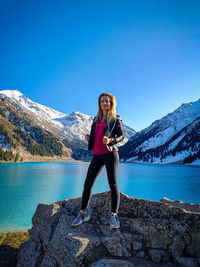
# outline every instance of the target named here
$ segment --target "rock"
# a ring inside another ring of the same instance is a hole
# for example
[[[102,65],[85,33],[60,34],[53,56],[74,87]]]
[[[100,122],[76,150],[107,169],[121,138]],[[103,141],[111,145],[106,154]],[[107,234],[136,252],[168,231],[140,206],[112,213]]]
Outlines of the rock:
[[[187,203],[180,200],[177,200],[173,201],[165,197],[161,199],[160,202],[169,204],[169,205],[173,206],[180,207],[188,211],[195,212],[199,212],[200,214],[200,204]]]
[[[150,249],[152,250],[149,250],[149,254],[151,258],[154,263],[160,263],[162,259],[162,256],[159,250],[154,249]]]
[[[169,257],[170,258],[168,253],[166,251],[162,250],[154,249],[150,249],[149,252],[148,252],[151,258],[154,263],[166,262],[169,261]]]
[[[121,266],[126,267],[135,267],[135,265],[128,261],[123,260],[109,259],[102,259],[96,262],[89,266],[92,267],[123,267]]]
[[[17,263],[17,259],[18,249],[5,245],[0,245],[0,267],[15,267]]]
[[[136,254],[136,255],[141,258],[144,258],[145,256],[145,252],[143,251],[141,251]]]
[[[109,221],[111,206],[111,198],[110,191],[93,195],[90,202],[91,220],[77,227],[72,228],[71,223],[77,215],[81,205],[81,198],[73,198],[64,200],[51,204],[39,204],[32,219],[33,226],[29,231],[30,239],[21,246],[19,251],[17,267],[44,266],[55,266],[59,267],[118,266],[113,264],[121,263],[123,259],[127,264],[132,263],[128,259],[132,257],[142,261],[149,259],[153,260],[152,266],[162,266],[159,264],[171,264],[170,261],[174,262],[172,266],[180,266],[181,262],[187,261],[191,265],[196,266],[197,258],[200,258],[200,214],[187,211],[179,207],[174,207],[165,203],[133,198],[121,193],[121,198],[119,214],[121,229],[113,230],[109,228]]]
[[[196,267],[200,266],[198,264],[198,260],[194,258],[178,257],[176,257],[176,259],[177,263],[181,265],[181,266],[188,267]]]
[[[138,251],[140,251],[142,248],[142,243],[137,242],[133,242],[133,250]]]

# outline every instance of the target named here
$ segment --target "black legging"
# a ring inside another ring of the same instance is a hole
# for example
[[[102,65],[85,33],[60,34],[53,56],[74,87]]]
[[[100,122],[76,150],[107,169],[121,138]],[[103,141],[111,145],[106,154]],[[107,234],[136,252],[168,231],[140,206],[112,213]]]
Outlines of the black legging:
[[[119,158],[118,152],[116,151],[117,152],[113,152],[102,155],[94,155],[88,169],[86,179],[84,184],[84,188],[82,196],[82,204],[81,208],[82,210],[86,210],[88,206],[91,196],[92,192],[92,188],[97,177],[101,171],[104,165],[106,166],[107,173],[109,185],[111,190],[111,212],[117,213],[118,211],[120,199],[120,195],[118,186],[117,181]]]

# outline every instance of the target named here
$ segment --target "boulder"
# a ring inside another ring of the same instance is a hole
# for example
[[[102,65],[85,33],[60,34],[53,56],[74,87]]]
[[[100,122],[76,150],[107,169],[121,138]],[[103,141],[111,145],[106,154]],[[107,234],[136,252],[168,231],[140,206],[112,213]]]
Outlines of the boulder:
[[[116,230],[110,229],[109,225],[109,221],[111,206],[111,196],[110,191],[92,195],[89,208],[91,213],[91,220],[77,227],[71,227],[71,223],[76,217],[81,205],[81,197],[67,199],[50,204],[39,204],[32,219],[33,226],[29,231],[30,239],[21,245],[18,255],[18,260],[17,267],[46,266],[68,267],[89,266],[135,266],[130,259],[136,257],[141,260],[151,260],[155,266],[165,266],[162,264],[173,264],[169,266],[197,266],[200,261],[200,213],[188,211],[179,207],[175,207],[165,203],[134,198],[120,193],[120,205],[119,212],[120,228]]]

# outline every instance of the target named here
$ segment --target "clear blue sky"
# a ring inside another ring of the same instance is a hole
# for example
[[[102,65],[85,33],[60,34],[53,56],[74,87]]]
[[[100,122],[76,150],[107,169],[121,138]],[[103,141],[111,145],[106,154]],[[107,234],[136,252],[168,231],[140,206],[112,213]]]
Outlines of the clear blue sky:
[[[89,115],[95,115],[97,111],[97,99],[100,93],[109,92],[115,95],[117,100],[117,112],[122,118],[124,123],[139,131],[148,126],[154,121],[173,111],[182,104],[198,100],[200,95],[200,0],[186,0],[140,0],[105,0],[97,0],[45,1],[29,0],[19,1],[2,0],[0,10],[0,90],[17,89],[34,101],[68,114],[76,110]]]

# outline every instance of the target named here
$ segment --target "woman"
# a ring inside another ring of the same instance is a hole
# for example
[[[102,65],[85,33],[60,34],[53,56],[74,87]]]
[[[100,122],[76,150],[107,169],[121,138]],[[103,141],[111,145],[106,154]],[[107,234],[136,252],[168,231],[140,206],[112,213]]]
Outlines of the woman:
[[[82,197],[82,202],[81,209],[76,219],[72,222],[72,226],[76,226],[90,220],[90,215],[87,211],[88,206],[91,195],[93,185],[96,179],[105,164],[106,167],[109,185],[111,190],[111,207],[110,228],[119,228],[120,224],[117,214],[119,206],[120,199],[120,195],[117,182],[117,176],[119,160],[118,149],[115,145],[116,144],[124,139],[124,136],[121,117],[117,115],[115,110],[116,106],[116,101],[114,96],[108,93],[104,93],[99,96],[98,101],[98,111],[96,117],[94,118],[90,133],[90,135],[86,135],[85,139],[88,143],[88,149],[92,150],[93,156],[92,160],[89,166],[84,186]]]

